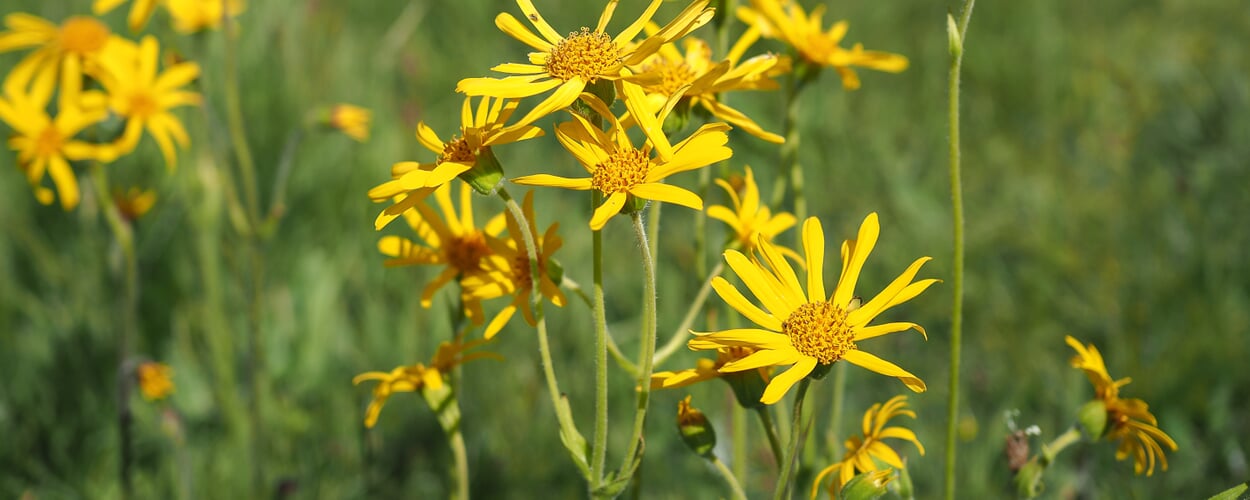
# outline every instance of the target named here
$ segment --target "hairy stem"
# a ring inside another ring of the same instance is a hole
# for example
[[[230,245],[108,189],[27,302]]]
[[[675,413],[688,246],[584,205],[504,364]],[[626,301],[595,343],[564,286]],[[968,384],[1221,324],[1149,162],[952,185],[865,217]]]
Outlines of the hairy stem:
[[[805,377],[799,384],[798,391],[794,402],[793,413],[793,419],[790,431],[790,438],[785,457],[781,465],[781,472],[774,491],[774,500],[781,500],[787,498],[791,479],[795,465],[795,458],[802,443],[803,427],[801,422],[803,413],[803,404],[811,379]]]

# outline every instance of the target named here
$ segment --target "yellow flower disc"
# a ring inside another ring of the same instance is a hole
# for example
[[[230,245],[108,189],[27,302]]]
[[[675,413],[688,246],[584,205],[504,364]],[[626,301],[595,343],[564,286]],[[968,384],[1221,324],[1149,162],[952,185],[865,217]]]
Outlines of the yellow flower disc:
[[[822,364],[827,365],[839,360],[846,351],[856,349],[853,339],[853,331],[847,323],[847,312],[841,308],[824,301],[806,303],[794,310],[782,324],[783,333],[789,336],[795,349],[802,354],[816,359]]]
[[[571,33],[553,48],[546,63],[545,68],[549,75],[560,80],[567,81],[579,76],[583,81],[591,83],[597,80],[596,75],[606,72],[606,70],[619,62],[622,56],[622,51],[608,34],[601,32],[593,32],[583,26],[580,31]]]
[[[607,160],[596,166],[592,176],[592,186],[605,194],[622,193],[635,186],[644,183],[649,169],[650,162],[647,154],[640,150],[633,148],[625,150],[619,150],[611,154]]]
[[[74,16],[65,21],[61,27],[58,40],[61,48],[67,52],[79,54],[86,54],[98,52],[105,44],[110,34],[110,30],[101,22],[91,17],[81,16]]]
[[[438,158],[439,163],[450,161],[472,165],[476,162],[476,152],[471,148],[466,139],[462,137],[458,137],[451,140],[446,143],[443,151]]]

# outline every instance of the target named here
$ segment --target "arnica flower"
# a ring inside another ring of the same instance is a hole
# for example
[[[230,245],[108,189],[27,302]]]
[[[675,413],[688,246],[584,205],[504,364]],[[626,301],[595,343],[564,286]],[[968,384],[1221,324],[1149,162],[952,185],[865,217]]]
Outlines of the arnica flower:
[[[1108,373],[1100,353],[1093,344],[1083,345],[1073,337],[1067,335],[1064,341],[1078,353],[1071,360],[1071,365],[1084,371],[1095,389],[1096,398],[1104,403],[1107,414],[1104,435],[1110,441],[1119,441],[1116,456],[1118,461],[1133,455],[1135,474],[1153,475],[1156,460],[1164,471],[1169,467],[1161,443],[1167,446],[1174,452],[1178,449],[1176,442],[1158,427],[1157,419],[1149,412],[1147,403],[1139,399],[1122,399],[1118,397],[1119,388],[1131,383],[1131,378],[1113,380]]]
[[[100,146],[73,138],[84,129],[107,118],[107,110],[102,108],[86,109],[72,97],[77,93],[65,89],[77,88],[70,82],[63,82],[63,89],[59,94],[57,115],[51,118],[46,110],[52,91],[51,86],[38,85],[33,95],[19,94],[0,97],[0,119],[7,123],[16,133],[7,143],[18,153],[18,166],[25,174],[39,201],[45,205],[53,202],[53,192],[40,184],[46,172],[51,178],[62,206],[66,211],[75,208],[80,198],[78,183],[69,161],[94,159],[107,162],[116,158],[116,152],[110,146]]]
[[[183,62],[175,64],[158,73],[159,45],[154,36],[144,36],[137,48],[133,45],[127,50],[112,50],[100,61],[105,70],[98,78],[105,91],[104,95],[92,92],[85,99],[98,98],[107,101],[109,108],[127,121],[125,129],[117,144],[120,151],[132,151],[137,145],[145,128],[156,142],[169,169],[174,169],[177,165],[175,143],[185,148],[191,142],[185,128],[179,118],[170,111],[176,107],[201,104],[202,98],[198,93],[181,89],[199,76],[200,68],[195,62]]]
[[[456,90],[471,96],[485,95],[503,98],[521,98],[537,95],[555,89],[553,93],[532,109],[517,125],[525,125],[551,113],[569,107],[589,85],[602,80],[613,81],[631,77],[629,67],[639,64],[658,50],[663,44],[682,37],[711,20],[714,10],[707,8],[707,0],[694,1],[664,27],[637,44],[630,44],[651,19],[663,0],[653,0],[640,17],[613,38],[605,32],[618,2],[614,0],[609,1],[593,31],[584,27],[563,37],[543,19],[530,0],[516,0],[524,16],[537,31],[538,35],[526,28],[511,14],[501,12],[494,21],[502,31],[538,51],[529,54],[529,63],[508,63],[495,66],[492,70],[515,75],[503,78],[469,78],[459,81]]]
[[[824,5],[816,6],[809,16],[797,2],[792,0],[751,0],[752,7],[740,7],[737,12],[739,18],[747,24],[759,28],[763,36],[777,38],[794,48],[806,62],[817,67],[830,66],[840,74],[844,88],[854,90],[860,88],[860,81],[852,66],[897,73],[907,69],[908,61],[904,56],[885,52],[864,50],[862,44],[857,43],[849,50],[839,46],[848,29],[848,23],[844,21],[835,22],[826,32],[821,29]]]
[[[359,142],[366,142],[369,138],[371,118],[371,114],[369,110],[361,107],[348,104],[336,104],[330,110],[328,115],[325,119],[324,124],[329,127],[339,131]]]
[[[684,387],[700,382],[719,378],[732,374],[721,372],[720,368],[727,364],[747,357],[756,352],[748,347],[726,347],[718,349],[716,359],[699,359],[694,368],[675,371],[664,371],[654,373],[651,378],[651,389]],[[766,381],[770,378],[770,369],[762,367],[757,370],[761,378]]]
[[[489,240],[498,236],[507,224],[502,213],[491,218],[483,229],[476,228],[472,206],[472,189],[466,184],[460,184],[460,211],[459,216],[451,198],[452,185],[444,184],[434,191],[434,197],[442,212],[442,218],[426,204],[420,204],[404,214],[408,223],[425,245],[418,244],[407,238],[396,236],[385,236],[378,243],[379,252],[391,257],[384,262],[388,266],[419,265],[445,265],[445,269],[425,287],[421,295],[421,305],[427,308],[431,306],[434,294],[443,286],[454,279],[461,279],[484,272],[485,260],[492,252]],[[466,313],[475,325],[484,323],[481,301],[461,291]]]
[[[761,399],[765,404],[773,404],[780,400],[791,386],[808,375],[819,365],[826,366],[844,360],[878,373],[897,378],[916,393],[926,391],[925,382],[896,365],[860,349],[857,342],[891,333],[914,329],[924,334],[923,328],[912,322],[897,322],[868,326],[878,315],[892,307],[914,298],[938,280],[930,279],[912,282],[919,269],[930,257],[919,258],[872,300],[864,303],[853,294],[865,261],[876,244],[879,231],[877,213],[871,213],[863,221],[856,240],[848,240],[842,244],[842,272],[833,294],[826,299],[823,280],[824,234],[819,220],[814,217],[805,220],[802,236],[807,274],[807,293],[791,266],[773,244],[760,240],[757,247],[763,259],[755,262],[736,250],[727,250],[724,255],[728,264],[762,304],[762,309],[746,299],[736,287],[720,276],[713,280],[713,287],[721,298],[732,307],[762,328],[747,328],[697,334],[687,345],[694,350],[716,349],[733,346],[747,346],[759,351],[746,358],[723,366],[720,370],[726,372],[748,370],[766,366],[793,365],[790,369],[773,378]]]
[[[428,366],[420,363],[409,366],[400,366],[389,372],[376,371],[363,373],[353,378],[354,386],[366,381],[378,381],[373,390],[373,399],[368,406],[364,423],[367,428],[373,428],[385,403],[393,393],[422,391],[426,389],[435,390],[441,389],[448,374],[455,366],[483,358],[502,359],[498,354],[483,352],[467,353],[465,352],[484,344],[486,340],[479,340],[465,343],[458,339],[453,342],[441,342],[434,357]]]
[[[132,32],[137,32],[142,30],[156,9],[159,0],[133,0],[131,6],[127,19],[127,25]],[[96,15],[101,15],[106,14],[128,0],[94,0],[92,11]]]
[[[375,220],[375,228],[379,230],[403,213],[414,207],[433,191],[456,177],[478,169],[499,171],[499,166],[490,147],[542,136],[544,132],[537,127],[520,125],[509,127],[504,126],[518,105],[516,100],[481,98],[475,113],[470,98],[466,98],[462,106],[460,134],[446,141],[442,140],[425,122],[418,123],[416,138],[424,146],[438,155],[434,163],[398,162],[392,168],[392,179],[369,190],[368,196],[377,203],[394,199],[394,204],[385,209]]]
[[[604,118],[611,127],[605,132],[578,113],[573,113],[575,120],[557,126],[557,137],[561,143],[592,176],[588,178],[571,179],[547,174],[531,175],[513,179],[516,184],[548,186],[577,190],[597,189],[605,196],[603,204],[595,209],[589,224],[591,229],[597,231],[613,216],[620,212],[630,197],[673,203],[698,210],[703,208],[702,199],[692,191],[662,182],[667,176],[703,167],[732,157],[732,151],[726,146],[728,125],[722,123],[706,124],[680,143],[670,146],[659,125],[672,108],[663,109],[658,117],[642,109],[630,105],[630,95],[638,97],[631,102],[641,103],[641,88],[629,82],[622,82],[632,121],[639,124],[647,138],[643,148],[634,147],[622,124],[596,96],[584,94],[586,103]]]
[[[796,224],[795,216],[787,212],[779,212],[774,216],[767,206],[761,205],[759,189],[749,165],[745,170],[745,176],[740,195],[737,189],[727,181],[720,179],[714,181],[729,194],[733,207],[729,207],[717,205],[709,206],[707,210],[708,216],[719,220],[729,225],[734,232],[733,243],[741,248],[749,256],[755,255],[756,242],[760,240],[771,242],[778,235]],[[777,250],[799,263],[803,260],[794,251],[778,245]]]
[[[461,282],[467,294],[479,300],[487,300],[507,295],[513,295],[513,302],[504,308],[487,326],[484,336],[489,340],[504,327],[519,308],[524,318],[532,326],[537,324],[530,305],[532,295],[533,279],[530,258],[526,248],[520,226],[510,212],[505,212],[509,238],[487,239],[493,251],[484,264],[487,272],[466,276]],[[552,255],[563,246],[563,241],[557,233],[558,223],[550,225],[545,233],[538,233],[533,206],[533,194],[530,190],[523,199],[522,212],[528,223],[528,231],[534,236],[540,278],[538,284],[540,294],[558,307],[563,307],[568,300],[552,277]]]
[[[156,195],[155,191],[149,189],[147,190],[136,187],[132,187],[124,192],[115,189],[112,195],[114,204],[117,208],[119,213],[125,220],[133,222],[147,213],[155,203],[156,199]]]
[[[136,376],[141,394],[146,400],[153,401],[164,399],[174,392],[174,385],[172,381],[172,368],[164,363],[154,362],[145,362],[138,365],[136,369]]]
[[[739,63],[743,54],[759,37],[759,28],[749,27],[723,61],[713,61],[711,48],[705,41],[693,37],[683,38],[684,54],[672,43],[663,44],[658,52],[642,63],[639,75],[646,78],[642,84],[653,107],[661,106],[670,97],[686,86],[679,109],[688,109],[697,105],[716,119],[725,121],[759,138],[779,144],[785,141],[781,136],[767,131],[746,115],[719,100],[720,93],[737,90],[771,90],[779,87],[772,77],[789,71],[789,58],[770,54],[763,54]],[[659,27],[649,23],[647,33],[658,31]]]
[[[12,69],[4,84],[4,94],[25,93],[32,81],[54,83],[57,79],[57,74],[64,66],[66,71],[73,72],[65,80],[80,83],[82,69],[91,67],[92,63],[105,52],[110,45],[123,40],[113,35],[103,22],[88,16],[72,16],[59,26],[39,17],[23,13],[14,13],[5,16],[5,24],[9,31],[0,32],[0,53],[26,48],[39,47],[27,56]],[[71,60],[77,64],[66,65]]]
[[[220,27],[223,17],[223,2],[227,10],[227,17],[233,18],[241,14],[245,9],[246,3],[242,0],[228,0],[224,2],[220,0],[162,0],[174,23],[174,30],[184,34],[191,34]]]
[[[915,412],[907,408],[906,396],[898,395],[883,403],[873,404],[864,415],[862,425],[863,434],[854,436],[845,442],[846,452],[842,460],[827,467],[820,471],[812,485],[811,498],[816,499],[821,484],[826,476],[835,472],[839,473],[829,485],[828,491],[831,498],[836,498],[836,493],[858,473],[880,471],[877,461],[896,469],[901,469],[905,466],[898,453],[882,440],[891,438],[909,441],[917,447],[921,455],[925,454],[924,448],[912,430],[901,427],[886,427],[887,422],[897,416],[906,416],[916,418]]]

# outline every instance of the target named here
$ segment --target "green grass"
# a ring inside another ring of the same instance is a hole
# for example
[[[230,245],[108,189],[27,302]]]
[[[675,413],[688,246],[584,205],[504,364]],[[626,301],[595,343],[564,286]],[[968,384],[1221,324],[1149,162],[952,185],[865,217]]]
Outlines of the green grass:
[[[1250,320],[1249,143],[1250,59],[1243,47],[1250,20],[1235,1],[985,2],[977,8],[964,50],[963,128],[967,248],[959,498],[1003,497],[1010,491],[1003,451],[1005,410],[1020,409],[1020,425],[1039,424],[1047,439],[1060,433],[1092,392],[1081,373],[1068,367],[1064,333],[1099,345],[1112,376],[1134,378],[1122,394],[1145,399],[1180,447],[1166,472],[1138,478],[1107,444],[1071,447],[1047,476],[1047,496],[1106,498],[1205,497],[1246,479],[1250,371],[1244,369]],[[266,249],[262,327],[271,400],[266,404],[264,464],[270,479],[298,485],[294,498],[426,498],[446,495],[451,458],[434,416],[416,396],[394,396],[373,431],[360,425],[370,392],[349,383],[354,374],[425,360],[447,334],[451,293],[422,310],[416,299],[433,270],[382,267],[367,189],[385,180],[394,161],[431,158],[412,136],[418,119],[446,135],[459,119],[455,82],[524,55],[523,46],[494,29],[492,17],[517,7],[503,0],[453,7],[431,2],[251,2],[241,21],[243,109],[266,200],[287,133],[317,106],[348,101],[374,110],[373,139],[362,146],[339,136],[317,135],[299,148],[287,197],[289,211]],[[157,406],[136,399],[136,485],[139,498],[174,497],[178,477],[188,477],[195,498],[248,497],[244,365],[248,280],[242,243],[223,208],[222,160],[206,138],[225,143],[220,36],[174,36],[160,14],[148,29],[204,67],[210,121],[184,110],[195,144],[167,174],[151,141],[109,168],[116,182],[154,187],[160,201],[138,225],[141,330],[136,353],[173,364],[184,447],[174,447]],[[0,379],[0,494],[11,498],[29,490],[41,498],[112,497],[119,495],[115,392],[118,258],[103,220],[88,198],[75,213],[37,204],[8,153],[0,159]],[[848,40],[909,56],[912,66],[899,76],[862,71],[863,90],[846,93],[829,71],[804,96],[802,163],[806,169],[811,214],[821,217],[830,242],[849,237],[867,212],[880,212],[883,235],[860,283],[874,292],[921,254],[935,257],[921,277],[949,278],[951,245],[945,142],[945,4],[836,2],[829,17],[850,20]],[[465,365],[462,401],[474,497],[578,497],[585,486],[560,445],[531,330],[516,319],[491,348],[508,359]],[[921,499],[941,491],[950,287],[939,284],[892,315],[925,325],[930,336],[897,335],[874,341],[870,348],[927,380],[931,390],[910,399],[920,415],[913,425],[929,454],[906,452]],[[671,422],[681,391],[655,392],[643,471],[645,498],[703,497],[728,494],[715,472],[682,447]],[[556,368],[583,433],[589,435],[593,412],[593,342],[589,310],[575,302],[563,309],[548,308]],[[663,343],[701,283],[693,274],[692,211],[665,206],[659,263],[659,332]],[[627,221],[620,217],[606,227],[608,321],[626,353],[636,352],[641,270]],[[566,191],[539,190],[539,224],[560,221],[568,244],[558,256],[573,279],[590,283],[587,200]],[[580,171],[550,138],[498,149],[508,174]],[[842,437],[856,430],[861,411],[906,389],[896,381],[851,368]],[[768,194],[776,167],[776,147],[734,131],[732,169],[750,163]],[[612,368],[610,465],[619,461],[632,409],[631,380]],[[600,6],[539,1],[538,6],[560,32],[595,22]],[[754,421],[747,488],[752,497],[769,492],[775,471]],[[780,94],[735,94],[732,101],[770,130],[780,130]],[[690,390],[727,440],[731,393],[719,383]],[[89,2],[8,1],[0,13],[30,12],[56,20],[89,10]],[[823,437],[831,383],[811,386]],[[698,356],[683,351],[660,370],[688,366]],[[503,208],[494,200],[480,199],[478,220]],[[638,11],[637,2],[622,2],[620,18]],[[725,232],[714,220],[709,241],[721,241]],[[0,73],[20,58],[3,54]],[[693,186],[695,173],[674,180]],[[661,20],[682,7],[669,3]],[[398,222],[383,233],[404,234]]]

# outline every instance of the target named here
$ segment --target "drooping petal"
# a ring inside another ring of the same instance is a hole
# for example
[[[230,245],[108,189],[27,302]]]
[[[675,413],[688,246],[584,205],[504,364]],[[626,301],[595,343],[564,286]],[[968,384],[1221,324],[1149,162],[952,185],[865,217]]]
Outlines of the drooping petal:
[[[817,363],[815,358],[807,357],[803,357],[789,369],[773,378],[769,383],[760,401],[766,404],[774,404],[778,402],[793,385],[806,376],[814,369]]]
[[[927,388],[924,382],[912,374],[892,363],[884,360],[870,353],[856,349],[846,351],[843,355],[843,359],[847,361],[880,374],[897,378],[905,384],[912,392],[925,392]]]

